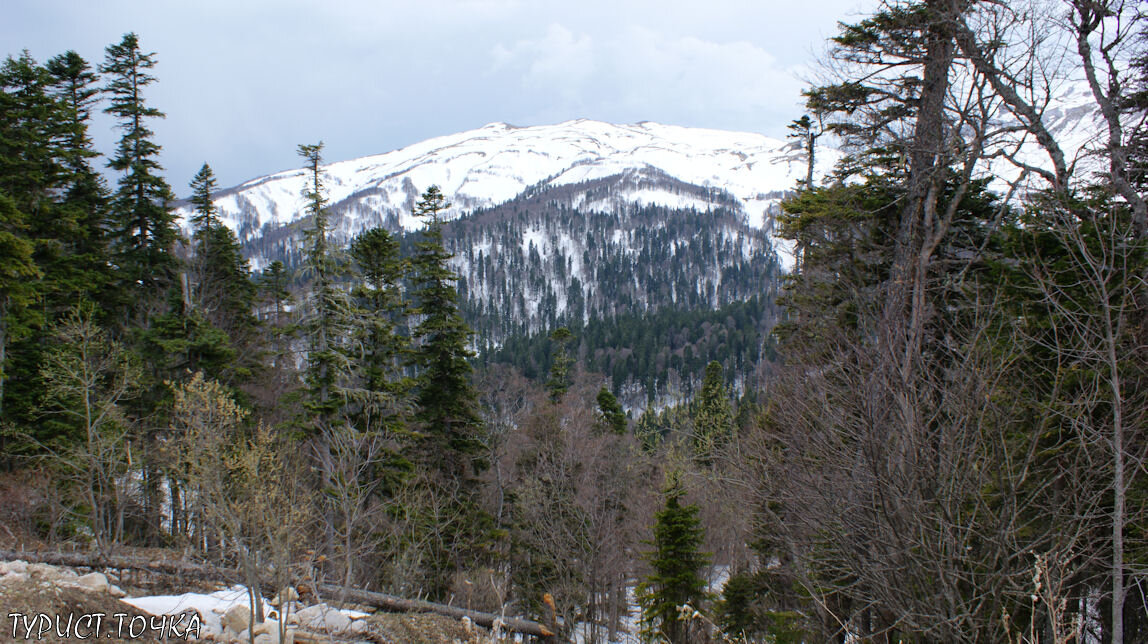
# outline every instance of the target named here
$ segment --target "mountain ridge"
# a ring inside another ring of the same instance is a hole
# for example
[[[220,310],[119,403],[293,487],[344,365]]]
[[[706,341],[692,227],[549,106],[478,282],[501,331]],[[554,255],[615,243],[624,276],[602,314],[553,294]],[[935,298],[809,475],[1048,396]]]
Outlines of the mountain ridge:
[[[375,225],[408,232],[422,226],[409,212],[419,194],[432,183],[439,186],[454,206],[450,214],[456,217],[508,202],[529,191],[651,171],[709,191],[725,207],[734,206],[750,227],[769,230],[778,200],[805,175],[806,160],[796,144],[759,134],[658,124],[648,120],[623,126],[590,119],[576,119],[552,125],[517,126],[497,121],[476,129],[433,138],[391,151],[322,165],[337,239],[344,241]],[[293,226],[303,217],[304,170],[291,169],[256,178],[218,192],[214,198],[222,220],[234,230],[245,245],[280,228]],[[612,208],[624,202],[646,205],[681,206],[680,200],[652,185],[640,193],[622,194],[600,208]],[[827,171],[840,155],[829,149],[819,151],[818,174]],[[260,253],[250,253],[256,269],[267,263]],[[694,199],[687,205],[704,209],[706,199]],[[186,218],[190,207],[185,203],[176,210]],[[722,194],[729,193],[736,203],[731,204]]]

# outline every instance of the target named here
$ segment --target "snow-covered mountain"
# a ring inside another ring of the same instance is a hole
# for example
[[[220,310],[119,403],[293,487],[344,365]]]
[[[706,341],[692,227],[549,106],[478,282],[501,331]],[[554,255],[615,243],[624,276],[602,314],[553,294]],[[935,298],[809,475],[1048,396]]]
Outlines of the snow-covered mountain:
[[[453,204],[453,216],[506,203],[527,191],[637,174],[662,176],[704,189],[686,194],[649,181],[575,204],[579,209],[604,212],[623,204],[656,205],[705,211],[713,200],[725,202],[726,194],[732,196],[737,212],[751,228],[769,230],[777,200],[805,174],[805,157],[794,144],[757,134],[671,126],[645,122],[625,126],[581,119],[553,125],[522,128],[497,122],[471,131],[430,139],[392,152],[328,164],[323,167],[336,236],[345,240],[368,228],[381,225],[394,230],[414,230],[422,224],[410,212],[419,195],[432,184],[438,185]],[[268,258],[256,249],[260,237],[272,236],[302,218],[305,171],[298,168],[255,179],[219,193],[216,202],[224,220],[248,247],[256,269]],[[829,169],[839,156],[826,150],[818,160],[818,171]]]
[[[335,245],[345,244],[364,230],[381,226],[399,234],[414,231],[423,224],[410,214],[417,199],[430,185],[438,185],[452,203],[443,237],[457,275],[460,298],[479,347],[497,347],[509,339],[552,329],[632,316],[647,320],[672,311],[708,311],[760,297],[752,323],[728,320],[705,331],[716,347],[742,333],[765,338],[776,316],[774,300],[791,259],[788,244],[772,235],[778,204],[806,173],[806,157],[797,144],[754,134],[643,123],[618,125],[582,119],[553,125],[521,128],[498,122],[470,131],[436,138],[382,154],[322,166]],[[280,259],[290,268],[299,265],[304,229],[306,171],[300,168],[255,179],[218,193],[215,202],[224,221],[236,231],[254,270]],[[644,365],[629,348],[614,356],[589,356],[620,383],[668,369],[665,382],[685,381],[699,371],[692,364],[718,355],[693,356],[679,347]],[[1086,96],[1078,93],[1047,113],[1048,123],[1073,151],[1096,130]],[[1007,188],[1007,178],[1018,176],[1016,166],[998,158],[982,169],[999,177],[994,187]],[[841,158],[841,152],[819,145],[815,175],[822,176]],[[1042,165],[1042,152],[1028,140],[1015,141],[1025,162]],[[660,391],[664,383],[650,381],[635,399]],[[752,368],[752,354],[743,365],[727,364],[733,375]],[[417,235],[399,235],[406,254]]]

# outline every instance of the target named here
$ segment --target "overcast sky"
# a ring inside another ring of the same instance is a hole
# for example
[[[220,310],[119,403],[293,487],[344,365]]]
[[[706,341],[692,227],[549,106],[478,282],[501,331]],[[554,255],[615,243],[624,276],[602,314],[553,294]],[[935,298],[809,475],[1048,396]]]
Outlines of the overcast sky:
[[[8,56],[26,48],[39,62],[73,48],[95,66],[104,59],[104,48],[134,30],[144,51],[156,51],[158,83],[147,89],[146,100],[168,117],[153,125],[168,179],[179,196],[204,160],[212,165],[223,187],[298,165],[296,145],[324,141],[327,162],[389,151],[425,139],[501,121],[525,127],[583,117],[625,124],[646,120],[677,125],[751,131],[783,138],[786,124],[800,115],[800,93],[840,20],[854,20],[877,0],[550,1],[546,0],[428,0],[405,2],[361,0],[160,1],[6,0],[0,36]],[[105,120],[92,129],[99,150],[111,152],[116,136]]]

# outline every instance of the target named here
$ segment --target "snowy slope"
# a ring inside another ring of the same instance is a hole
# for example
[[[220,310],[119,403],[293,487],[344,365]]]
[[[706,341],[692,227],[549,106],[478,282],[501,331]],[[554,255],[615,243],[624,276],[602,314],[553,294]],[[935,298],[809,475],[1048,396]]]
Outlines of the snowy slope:
[[[732,194],[742,206],[747,223],[756,228],[769,227],[769,211],[783,191],[792,189],[805,172],[805,159],[792,143],[757,134],[662,125],[648,122],[623,126],[583,119],[552,125],[523,128],[497,122],[475,130],[431,139],[391,152],[326,165],[323,169],[332,210],[339,215],[337,232],[350,237],[364,228],[385,223],[412,231],[422,224],[410,215],[419,194],[433,183],[439,186],[454,205],[453,214],[504,203],[532,187],[570,184],[652,168],[683,182]],[[298,220],[302,215],[305,172],[299,168],[256,179],[219,193],[216,203],[225,221],[237,232],[243,242]],[[683,203],[681,196],[653,188],[621,196],[640,204],[705,207],[694,198]],[[838,157],[827,150],[819,160],[818,170],[828,170]]]
[[[581,119],[550,125],[521,127],[495,122],[478,129],[430,139],[386,153],[327,164],[322,167],[336,241],[346,241],[369,227],[414,230],[422,225],[410,212],[419,195],[432,184],[439,186],[453,205],[448,217],[503,204],[529,192],[626,176],[662,176],[703,189],[702,195],[667,189],[668,182],[645,182],[639,190],[620,184],[604,198],[586,199],[570,205],[590,211],[612,212],[625,203],[705,210],[716,201],[727,202],[730,195],[746,224],[771,236],[777,203],[805,175],[806,159],[796,143],[752,133],[672,126],[648,122],[624,125]],[[255,269],[263,267],[270,245],[298,235],[304,207],[305,170],[294,169],[258,178],[218,193],[216,203],[223,218],[245,245]],[[1045,122],[1062,144],[1070,162],[1095,138],[1100,129],[1088,87],[1081,83],[1069,83],[1045,111]],[[1006,132],[1013,119],[1006,111],[1002,113],[993,145],[1013,150],[1024,164],[1048,168],[1048,157],[1030,137]],[[999,157],[979,169],[995,177],[993,188],[1004,192],[1020,172],[1017,166]],[[840,152],[824,144],[819,146],[816,175],[823,176],[842,157]],[[790,264],[786,244],[772,239],[784,265]],[[179,214],[189,214],[185,204]]]

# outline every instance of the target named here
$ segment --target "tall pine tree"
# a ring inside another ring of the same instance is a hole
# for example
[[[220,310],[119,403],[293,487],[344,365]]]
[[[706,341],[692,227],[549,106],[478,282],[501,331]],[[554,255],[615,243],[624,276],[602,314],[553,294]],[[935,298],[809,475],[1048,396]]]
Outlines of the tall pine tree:
[[[147,127],[148,120],[164,117],[162,112],[146,104],[143,91],[157,79],[148,72],[155,66],[154,53],[143,53],[135,33],[127,33],[120,43],[107,47],[105,61],[99,70],[108,77],[107,93],[111,100],[105,111],[115,117],[123,134],[108,166],[122,173],[112,202],[118,262],[126,288],[142,287],[145,298],[162,296],[164,290],[175,283],[179,265],[173,249],[179,233],[169,204],[174,194],[160,173],[162,169],[158,161],[160,146],[153,141],[154,132]]]
[[[570,370],[574,361],[570,356],[567,348],[574,336],[567,327],[560,327],[552,332],[549,337],[552,345],[553,358],[546,385],[551,402],[557,404],[568,390],[570,385]]]
[[[236,236],[219,218],[213,200],[215,184],[214,173],[206,162],[190,183],[193,193],[190,199],[194,209],[192,220],[194,226],[192,275],[194,282],[191,286],[193,307],[207,322],[227,335],[230,345],[238,351],[238,359],[229,369],[231,376],[246,377],[255,366],[259,358],[258,343],[258,322],[253,313],[256,295],[256,284],[251,280],[248,262],[243,256]],[[216,375],[216,379],[230,380]]]
[[[732,435],[734,418],[729,398],[729,392],[724,382],[721,363],[712,360],[706,367],[702,387],[694,404],[694,447],[697,458],[704,463],[710,463],[714,448]]]
[[[455,284],[458,278],[448,264],[452,256],[445,250],[442,231],[443,213],[448,206],[437,186],[430,187],[415,206],[414,214],[427,221],[411,262],[413,299],[419,322],[412,334],[416,344],[412,362],[417,371],[415,395],[417,432],[411,461],[423,471],[434,504],[422,509],[425,533],[435,536],[427,553],[426,588],[432,597],[446,598],[454,573],[481,560],[483,545],[490,536],[491,519],[477,507],[478,483],[475,474],[485,466],[482,419],[479,415],[476,393],[470,382],[472,368],[468,360],[473,355],[467,346],[472,332],[461,316]]]
[[[470,381],[472,367],[468,361],[473,355],[468,346],[472,332],[461,316],[455,284],[458,277],[448,264],[453,256],[445,250],[442,233],[443,213],[449,206],[438,187],[431,186],[415,206],[414,215],[427,221],[421,240],[416,243],[412,266],[413,296],[420,321],[412,334],[417,344],[413,361],[419,371],[417,383],[417,419],[420,424],[421,439],[419,449],[421,459],[441,481],[458,484],[468,480],[482,465],[482,422],[478,412],[477,397]]]
[[[673,474],[664,492],[665,506],[655,514],[654,539],[648,543],[654,547],[646,556],[652,569],[651,573],[638,587],[638,596],[642,609],[643,637],[648,641],[666,641],[672,644],[685,644],[691,641],[691,628],[692,614],[685,607],[698,610],[705,598],[706,581],[701,573],[709,558],[700,549],[704,540],[704,531],[698,518],[699,508],[694,504],[682,505],[681,498],[686,494],[678,475]]]
[[[52,270],[55,286],[52,290],[58,300],[53,307],[58,315],[74,306],[77,299],[100,300],[112,281],[111,268],[107,255],[108,239],[108,192],[104,180],[92,165],[92,160],[99,156],[88,133],[91,111],[99,98],[98,77],[84,59],[73,50],[49,59],[46,68],[51,76],[51,92],[60,105],[61,120],[56,132],[56,149],[61,165],[61,186],[64,192],[58,204],[60,234],[56,242],[57,265]]]
[[[24,214],[18,210],[13,200],[0,191],[0,415],[4,410],[4,386],[6,381],[8,357],[7,350],[13,340],[22,336],[30,330],[24,310],[34,300],[36,293],[29,285],[30,281],[40,274],[32,258],[33,245],[23,232],[26,227]]]
[[[364,232],[352,242],[350,253],[357,267],[362,281],[353,291],[356,302],[356,358],[363,396],[362,405],[366,414],[381,419],[383,426],[399,421],[410,384],[403,372],[409,349],[409,341],[404,332],[406,304],[402,296],[402,281],[406,273],[405,263],[399,255],[399,241],[383,228],[376,228]]]
[[[306,231],[304,271],[310,285],[305,317],[301,325],[307,347],[307,364],[304,378],[307,390],[304,406],[311,415],[311,426],[307,431],[323,437],[331,431],[344,404],[344,390],[350,379],[350,363],[346,342],[351,334],[351,305],[348,295],[338,282],[342,269],[330,244],[327,203],[321,169],[323,143],[298,146],[298,153],[307,163],[308,183],[304,195],[307,203],[306,211],[312,226]]]
[[[0,70],[0,413],[10,418],[13,394],[9,386],[10,374],[19,375],[13,382],[18,385],[37,370],[35,365],[20,364],[28,351],[13,350],[18,340],[29,339],[25,344],[35,344],[32,337],[44,322],[38,308],[31,305],[42,300],[43,285],[39,280],[43,275],[39,265],[40,246],[37,242],[37,222],[49,220],[54,209],[52,194],[58,167],[51,152],[52,129],[56,114],[55,105],[46,92],[47,74],[25,51],[18,59],[8,58]]]

